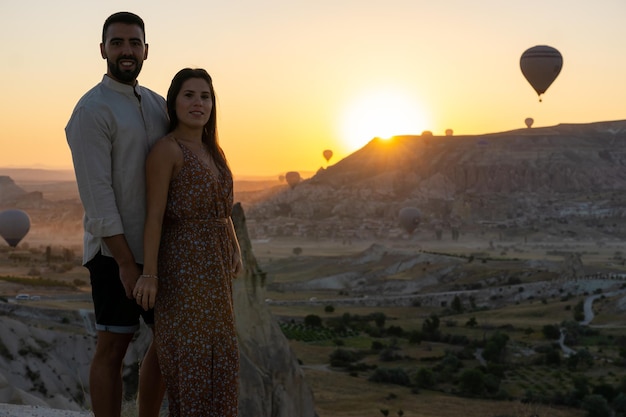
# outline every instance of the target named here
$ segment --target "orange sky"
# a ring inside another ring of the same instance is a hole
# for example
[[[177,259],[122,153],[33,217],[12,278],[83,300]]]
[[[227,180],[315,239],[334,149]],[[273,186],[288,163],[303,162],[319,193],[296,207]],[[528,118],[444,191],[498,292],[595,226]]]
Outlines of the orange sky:
[[[487,133],[524,127],[524,118],[533,116],[536,126],[626,119],[626,53],[624,48],[626,4],[623,0],[586,2],[531,0],[440,0],[323,0],[315,2],[284,0],[215,2],[187,1],[184,5],[143,0],[131,2],[115,0],[104,2],[29,0],[0,4],[2,54],[0,83],[3,133],[0,138],[0,166],[71,168],[71,160],[63,129],[74,105],[83,93],[99,81],[106,69],[98,48],[103,20],[114,11],[130,10],[144,17],[150,52],[139,81],[164,95],[172,77],[181,67],[205,67],[213,76],[218,99],[220,141],[237,176],[276,176],[290,170],[312,172],[325,165],[322,150],[333,149],[332,165],[374,137],[392,134],[418,134],[427,129],[441,135],[450,127],[457,134]],[[563,71],[540,103],[519,70],[519,57],[526,48],[543,43],[559,49],[564,57]]]

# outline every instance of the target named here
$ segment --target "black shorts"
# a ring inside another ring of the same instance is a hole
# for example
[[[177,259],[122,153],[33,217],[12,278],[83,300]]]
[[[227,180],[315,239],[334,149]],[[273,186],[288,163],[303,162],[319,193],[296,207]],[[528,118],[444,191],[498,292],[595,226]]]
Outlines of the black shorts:
[[[150,326],[154,325],[154,313],[153,309],[146,311],[133,300],[126,297],[125,291],[119,276],[119,269],[116,261],[112,258],[99,253],[84,266],[90,271],[90,277],[96,322],[96,330],[117,333],[133,333],[138,330],[140,326],[139,317],[141,316],[145,324]]]

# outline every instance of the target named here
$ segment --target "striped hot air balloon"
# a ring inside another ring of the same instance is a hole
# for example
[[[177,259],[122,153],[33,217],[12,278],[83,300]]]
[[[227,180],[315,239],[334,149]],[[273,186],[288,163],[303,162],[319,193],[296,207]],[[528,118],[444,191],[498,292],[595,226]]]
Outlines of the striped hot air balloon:
[[[563,59],[561,53],[554,48],[546,45],[539,45],[527,49],[522,55],[520,59],[520,64],[521,70],[524,76],[539,96],[539,101],[541,101],[541,95],[544,94],[560,73],[563,65]]]

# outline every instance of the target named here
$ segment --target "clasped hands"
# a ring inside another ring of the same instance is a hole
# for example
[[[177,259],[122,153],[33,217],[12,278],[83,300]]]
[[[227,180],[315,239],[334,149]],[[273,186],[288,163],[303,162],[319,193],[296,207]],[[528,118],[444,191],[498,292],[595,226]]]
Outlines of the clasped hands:
[[[119,269],[119,277],[125,290],[126,298],[133,299],[142,307],[146,310],[154,307],[158,286],[158,278],[154,275],[142,275],[141,270],[138,265],[133,262],[129,263],[120,264]]]
[[[142,274],[138,278],[132,293],[133,297],[140,306],[145,310],[153,308],[155,304],[158,287],[158,278],[156,275],[146,274]]]
[[[124,273],[120,277],[124,286],[128,297],[136,300],[137,304],[141,306],[145,310],[154,308],[158,286],[158,276],[151,274],[140,274],[130,292],[129,290],[129,286],[125,284],[128,282],[124,278]],[[232,275],[235,279],[243,270],[243,264],[240,251],[234,251],[232,259]]]

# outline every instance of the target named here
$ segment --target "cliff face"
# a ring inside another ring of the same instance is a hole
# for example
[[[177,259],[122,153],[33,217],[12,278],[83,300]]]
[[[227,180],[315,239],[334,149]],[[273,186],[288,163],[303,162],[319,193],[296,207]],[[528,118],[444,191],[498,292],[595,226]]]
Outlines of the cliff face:
[[[88,407],[88,373],[96,339],[91,332],[92,312],[88,311],[41,309],[13,303],[0,302],[0,403],[18,404],[78,411]],[[316,417],[313,396],[287,340],[272,317],[264,301],[264,275],[257,265],[247,233],[243,210],[238,204],[232,214],[244,256],[245,273],[234,282],[234,297],[241,358],[240,401],[240,417]],[[143,327],[136,336],[125,359],[125,390],[132,397],[136,384],[137,365],[149,343],[149,330]]]
[[[312,392],[307,383],[287,340],[265,305],[265,275],[260,269],[254,256],[247,230],[245,216],[241,205],[236,204],[233,211],[233,220],[242,251],[245,268],[244,275],[235,280],[234,291],[237,325],[240,347],[241,366],[240,401],[240,413],[242,417],[317,417]]]
[[[353,236],[365,238],[393,237],[399,233],[398,212],[402,207],[415,206],[422,211],[421,227],[434,229],[444,226],[469,227],[485,222],[498,223],[504,227],[544,228],[544,221],[568,224],[601,218],[615,220],[618,235],[626,236],[626,163],[626,120],[576,125],[560,125],[552,127],[527,129],[485,135],[440,137],[428,136],[399,136],[388,140],[374,139],[364,147],[332,166],[318,171],[315,176],[247,209],[251,221],[250,232],[255,239],[276,235],[297,235],[313,237],[330,237]]]

